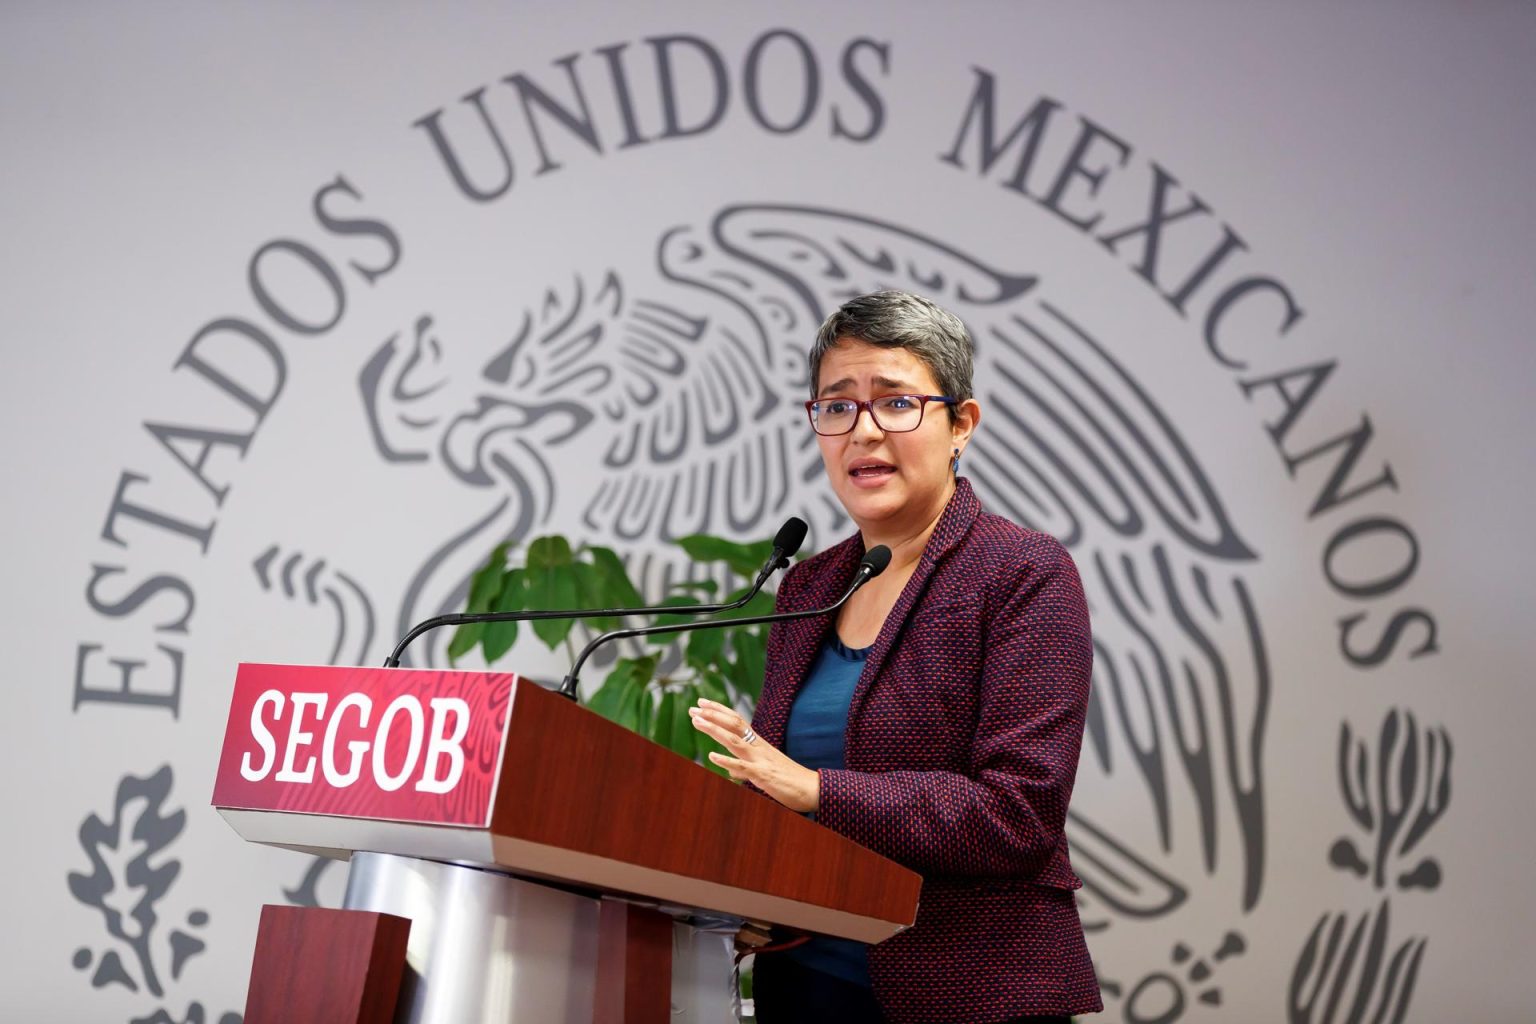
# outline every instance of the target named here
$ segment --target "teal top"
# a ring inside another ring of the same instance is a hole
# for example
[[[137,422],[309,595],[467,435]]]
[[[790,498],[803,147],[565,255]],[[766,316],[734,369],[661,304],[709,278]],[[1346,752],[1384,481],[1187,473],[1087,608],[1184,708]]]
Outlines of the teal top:
[[[834,630],[819,654],[793,704],[786,729],[785,754],[797,763],[812,769],[844,769],[845,734],[850,706],[869,648],[851,649],[840,642]],[[785,952],[785,956],[810,969],[818,970],[866,987],[870,986],[865,943],[817,936],[806,943]]]

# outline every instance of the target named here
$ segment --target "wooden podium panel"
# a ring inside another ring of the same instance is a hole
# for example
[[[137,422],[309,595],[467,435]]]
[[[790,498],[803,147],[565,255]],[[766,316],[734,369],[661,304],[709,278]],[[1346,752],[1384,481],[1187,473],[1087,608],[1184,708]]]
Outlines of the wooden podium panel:
[[[360,911],[267,905],[262,909],[244,1017],[245,1024],[392,1024],[405,966],[410,920],[392,915]]]
[[[914,920],[921,877],[784,807],[548,691],[520,680],[516,688],[503,751],[500,781],[489,827],[496,862],[528,875],[580,882],[607,891],[714,910],[799,929],[876,943]]]
[[[914,921],[922,880],[913,872],[548,690],[512,674],[369,668],[241,665],[213,803],[246,840],[343,858],[358,850],[481,867],[668,908],[689,908],[869,943],[884,941]]]

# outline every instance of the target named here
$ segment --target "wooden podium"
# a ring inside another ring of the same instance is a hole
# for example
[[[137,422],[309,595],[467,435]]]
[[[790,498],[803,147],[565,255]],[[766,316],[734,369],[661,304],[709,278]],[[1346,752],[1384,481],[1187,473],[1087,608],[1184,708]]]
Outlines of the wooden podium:
[[[706,914],[873,943],[897,933],[915,920],[921,879],[906,869],[531,682],[506,674],[397,669],[241,665],[213,803],[244,839],[353,861],[345,911],[285,909],[282,938],[270,933],[265,913],[253,968],[246,1024],[261,1023],[261,1005],[281,1006],[280,1019],[438,1022],[471,1020],[668,1021],[674,918]],[[335,971],[301,971],[291,950],[328,947]],[[356,1014],[334,1008],[340,990],[355,994]],[[327,1005],[324,1018],[304,1016],[310,1006]],[[398,990],[382,1008],[379,988]]]

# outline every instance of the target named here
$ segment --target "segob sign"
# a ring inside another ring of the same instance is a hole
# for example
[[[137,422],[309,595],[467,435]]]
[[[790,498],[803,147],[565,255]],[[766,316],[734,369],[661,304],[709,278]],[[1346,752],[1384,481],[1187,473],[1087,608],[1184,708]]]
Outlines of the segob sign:
[[[483,828],[489,824],[511,694],[517,677],[513,674],[344,667],[241,664],[238,669],[213,798],[220,809],[279,812]]]

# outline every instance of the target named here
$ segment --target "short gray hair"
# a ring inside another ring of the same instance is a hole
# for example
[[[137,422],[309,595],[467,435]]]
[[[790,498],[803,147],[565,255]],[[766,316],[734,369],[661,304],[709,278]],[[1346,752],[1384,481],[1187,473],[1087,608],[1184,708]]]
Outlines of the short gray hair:
[[[907,349],[930,368],[942,394],[964,401],[973,397],[973,341],[962,320],[926,298],[893,289],[852,298],[824,320],[809,354],[811,399],[815,399],[823,356],[843,338],[853,338],[879,347]],[[953,418],[954,406],[948,408]]]

